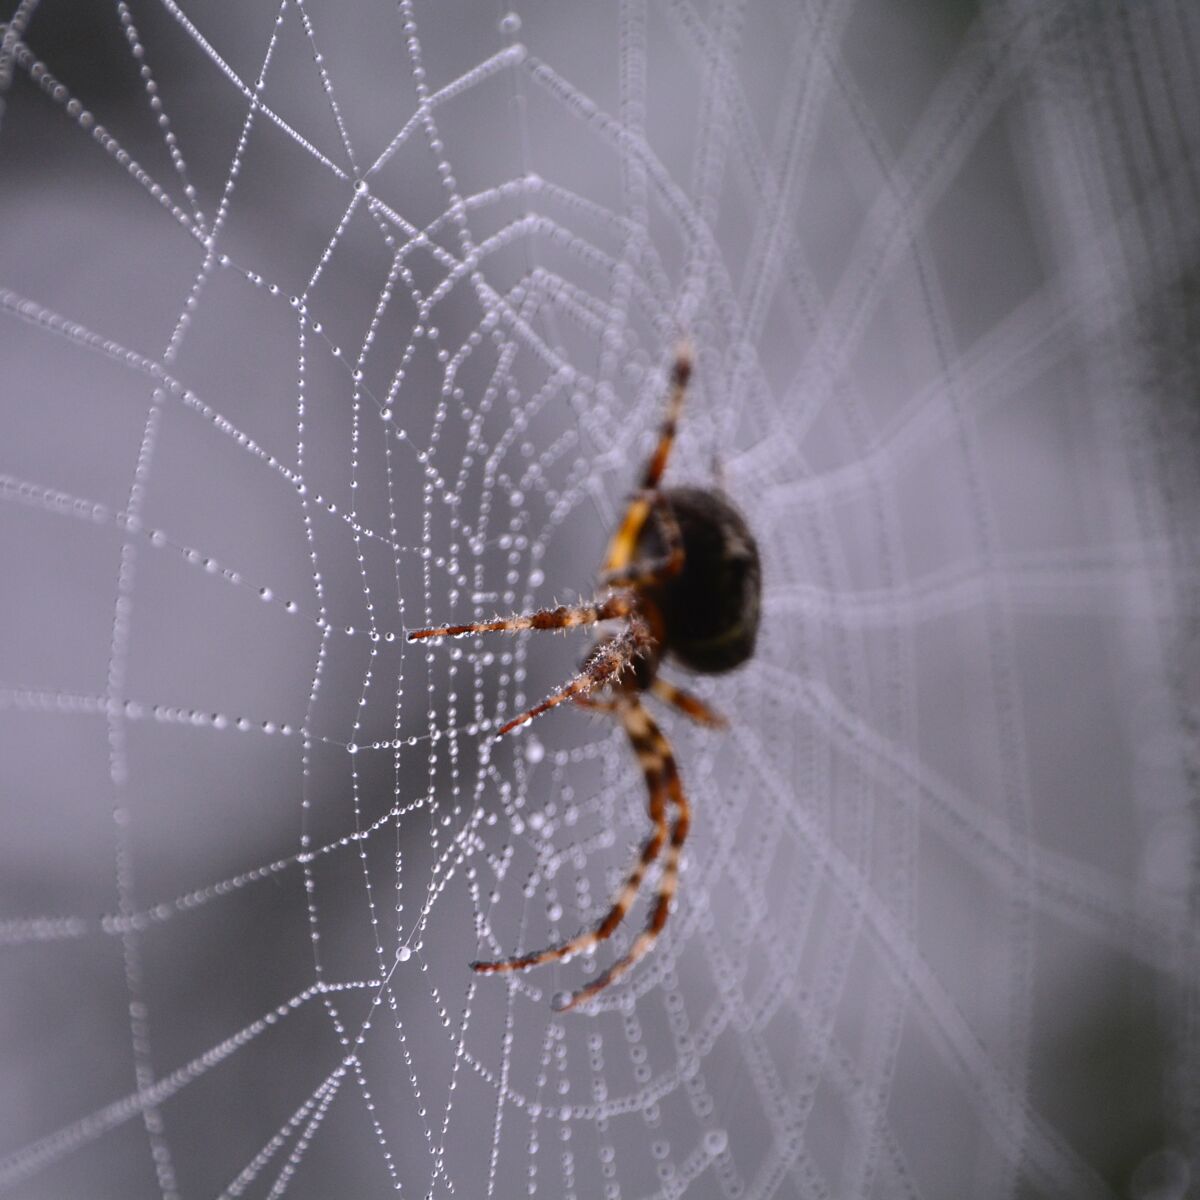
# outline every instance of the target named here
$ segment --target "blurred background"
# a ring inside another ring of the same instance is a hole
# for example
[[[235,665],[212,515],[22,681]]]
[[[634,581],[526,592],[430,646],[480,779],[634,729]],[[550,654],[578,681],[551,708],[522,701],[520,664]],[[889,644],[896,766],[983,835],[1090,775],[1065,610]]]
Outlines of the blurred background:
[[[1197,917],[1200,528],[1200,16],[1186,0],[692,0],[509,4],[5,0],[0,51],[0,1193],[17,1197],[120,1196],[1004,1197],[1187,1197],[1200,1186],[1200,946]],[[556,1015],[549,1000],[608,966],[644,923],[653,883],[608,948],[516,977],[475,977],[467,963],[552,944],[599,920],[647,829],[645,781],[614,723],[564,707],[500,743],[493,730],[570,674],[589,643],[582,632],[406,645],[404,630],[590,597],[605,543],[659,423],[673,344],[691,339],[697,365],[668,479],[727,490],[761,543],[765,596],[757,656],[734,675],[676,680],[730,718],[720,735],[660,712],[695,812],[677,902],[654,952],[588,1010]]]

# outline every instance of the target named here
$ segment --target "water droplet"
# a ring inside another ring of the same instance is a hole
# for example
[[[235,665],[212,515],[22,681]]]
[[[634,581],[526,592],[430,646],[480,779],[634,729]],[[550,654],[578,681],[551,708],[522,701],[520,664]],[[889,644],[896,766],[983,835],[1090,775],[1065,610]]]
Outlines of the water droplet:
[[[728,1144],[728,1136],[726,1131],[722,1129],[708,1130],[704,1137],[705,1150],[711,1155],[716,1156],[725,1152]]]
[[[545,749],[542,743],[535,737],[528,737],[525,752],[526,759],[531,763],[537,763],[543,760],[545,756]]]
[[[401,963],[409,961],[412,955],[411,949],[407,946],[402,946],[398,948],[396,955],[397,961],[401,962]]]

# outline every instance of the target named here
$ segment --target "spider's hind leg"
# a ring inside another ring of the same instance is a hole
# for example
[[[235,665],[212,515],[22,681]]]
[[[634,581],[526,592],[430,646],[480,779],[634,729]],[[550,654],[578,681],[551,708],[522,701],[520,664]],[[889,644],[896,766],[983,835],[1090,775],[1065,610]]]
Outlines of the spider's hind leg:
[[[622,713],[625,726],[647,780],[652,814],[658,813],[664,823],[667,799],[675,803],[676,813],[672,826],[658,892],[644,928],[637,936],[626,953],[599,976],[576,991],[556,998],[554,1004],[556,1011],[567,1011],[595,996],[636,964],[651,948],[666,924],[677,885],[681,852],[690,827],[690,807],[684,794],[670,743],[641,704],[631,704]],[[601,928],[613,921],[613,929],[624,916],[643,877],[647,864],[643,855]]]
[[[674,443],[678,422],[692,371],[692,351],[686,340],[677,347],[671,373],[671,384],[666,414],[660,428],[657,444],[645,466],[638,492],[631,501],[620,525],[612,538],[601,570],[602,576],[621,571],[629,564],[642,530],[653,506],[652,496],[657,490]]]
[[[586,951],[612,935],[632,905],[648,869],[667,845],[667,854],[658,894],[644,930],[637,937],[627,953],[596,979],[574,993],[555,999],[554,1008],[564,1012],[592,997],[634,965],[650,949],[666,922],[677,883],[680,853],[688,832],[690,813],[669,743],[645,709],[634,701],[620,707],[621,717],[645,775],[648,792],[648,813],[654,826],[639,856],[606,915],[596,926],[557,946],[505,960],[473,963],[472,968],[479,973],[499,973],[521,970]],[[676,804],[676,815],[668,833],[667,802]]]
[[[672,448],[683,403],[692,372],[693,362],[690,345],[685,340],[677,346],[671,372],[671,385],[666,415],[660,427],[659,440],[645,467],[641,484],[642,489],[649,490],[657,488]]]
[[[671,683],[659,676],[654,679],[650,689],[656,697],[675,708],[697,723],[712,728],[724,729],[729,726],[726,718],[695,696]]]
[[[513,958],[492,962],[475,962],[470,965],[478,973],[498,973],[522,970],[588,950],[609,937],[617,929],[634,900],[646,872],[659,855],[667,840],[668,828],[666,807],[668,791],[661,776],[647,767],[646,772],[649,793],[648,812],[653,828],[643,844],[640,855],[605,917],[594,927],[559,945]]]

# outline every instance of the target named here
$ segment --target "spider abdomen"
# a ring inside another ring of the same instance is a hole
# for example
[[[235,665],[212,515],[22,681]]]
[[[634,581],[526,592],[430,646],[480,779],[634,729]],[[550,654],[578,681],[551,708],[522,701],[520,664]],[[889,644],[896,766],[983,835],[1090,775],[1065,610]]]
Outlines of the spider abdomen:
[[[757,544],[740,512],[718,491],[681,486],[661,492],[661,503],[668,507],[678,526],[684,554],[682,570],[650,589],[647,596],[660,612],[663,650],[691,670],[702,673],[720,673],[734,669],[753,656],[760,617],[761,569]],[[649,559],[664,554],[663,538],[657,521],[649,520],[639,538],[637,557]]]

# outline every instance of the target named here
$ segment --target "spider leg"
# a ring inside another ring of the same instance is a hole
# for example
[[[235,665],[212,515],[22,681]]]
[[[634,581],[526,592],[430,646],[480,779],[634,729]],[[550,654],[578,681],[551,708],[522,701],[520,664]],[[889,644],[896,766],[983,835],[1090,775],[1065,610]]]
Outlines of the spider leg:
[[[690,346],[684,341],[677,346],[672,368],[670,393],[667,413],[660,428],[659,441],[645,468],[641,485],[642,490],[656,489],[663,473],[673,444],[678,420],[692,371],[692,355]]]
[[[657,768],[657,753],[635,741],[635,747],[646,774],[648,789],[648,812],[653,828],[643,845],[638,859],[605,917],[594,927],[559,945],[528,954],[500,961],[471,963],[472,969],[480,973],[510,972],[561,959],[588,949],[611,936],[632,904],[646,872],[659,855],[668,835],[667,810],[668,790],[661,772]],[[625,722],[632,740],[635,736],[627,717]]]
[[[615,714],[622,702],[614,698],[598,698],[582,693],[571,697],[572,702],[582,708],[602,713]]]
[[[668,920],[671,902],[677,889],[680,857],[690,827],[690,806],[685,797],[670,744],[641,705],[632,705],[625,715],[625,724],[643,767],[653,797],[656,791],[666,793],[676,806],[676,816],[672,825],[658,893],[644,929],[634,940],[627,953],[599,976],[573,993],[556,998],[553,1006],[558,1011],[567,1011],[590,999],[628,971],[650,950]],[[629,881],[640,883],[645,867],[641,864]],[[606,921],[620,908],[618,922],[625,910],[618,901]],[[627,885],[620,898],[633,897]],[[663,806],[661,797],[655,802]]]
[[[640,617],[630,614],[628,629],[613,637],[604,639],[597,643],[588,654],[578,674],[544,700],[504,724],[496,733],[499,738],[565,701],[577,698],[608,682],[615,681],[632,663],[634,658],[648,650],[653,643],[648,628]]]
[[[691,348],[684,342],[677,348],[671,375],[671,385],[666,415],[660,428],[659,440],[644,469],[639,492],[630,502],[620,526],[612,538],[601,571],[602,575],[621,570],[630,562],[638,539],[651,510],[652,503],[647,494],[655,492],[664,471],[674,440],[678,421],[692,370]]]
[[[651,686],[652,693],[661,700],[675,708],[697,723],[708,727],[724,729],[728,727],[727,719],[693,695],[675,686],[660,676],[655,678]]]
[[[488,632],[506,632],[532,629],[541,630],[554,630],[592,624],[606,620],[628,616],[635,610],[635,599],[628,591],[619,591],[609,596],[602,602],[584,605],[557,607],[485,622],[427,628],[408,632],[407,638],[410,642],[430,638]]]
[[[685,559],[682,533],[675,512],[659,493],[653,492],[646,495],[663,540],[665,553],[658,558],[650,560],[631,560],[618,569],[602,572],[599,580],[603,585],[635,588],[656,585],[676,575],[683,569]]]

